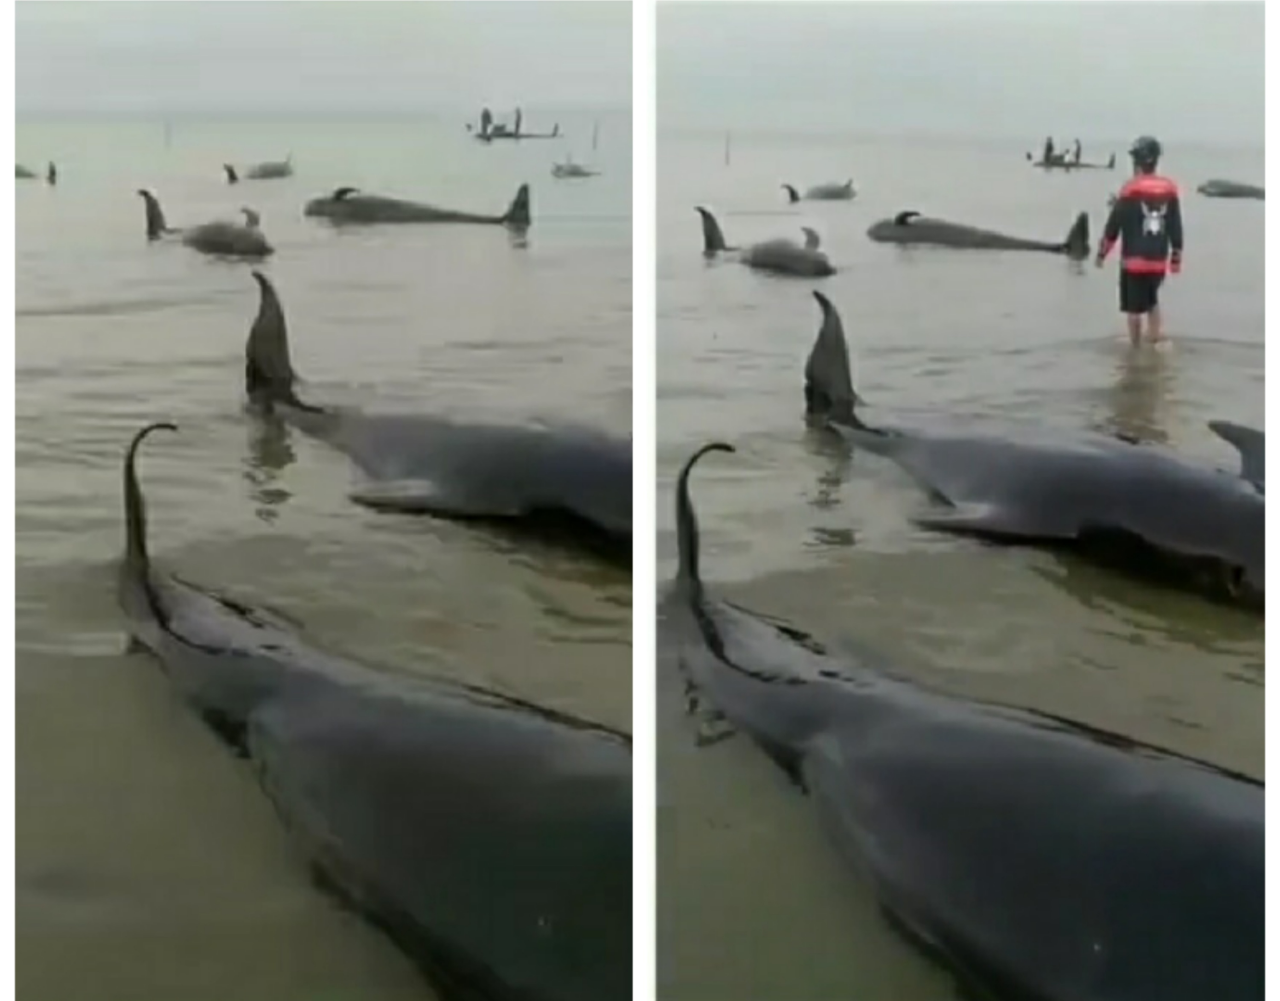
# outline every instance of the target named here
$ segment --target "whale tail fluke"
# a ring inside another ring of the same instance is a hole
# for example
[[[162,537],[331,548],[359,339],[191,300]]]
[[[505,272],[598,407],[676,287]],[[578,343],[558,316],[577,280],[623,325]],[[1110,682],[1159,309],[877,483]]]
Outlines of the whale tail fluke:
[[[250,401],[268,410],[273,403],[283,403],[307,409],[297,398],[294,388],[298,378],[291,362],[286,323],[280,300],[272,283],[261,271],[255,270],[251,273],[260,288],[259,308],[251,328],[246,345],[245,391]]]
[[[530,186],[526,183],[521,185],[502,221],[506,225],[519,229],[527,229],[531,224]]]
[[[704,252],[708,254],[718,253],[728,249],[723,233],[717,221],[710,211],[701,206],[696,208],[701,218],[704,246]]]
[[[678,563],[677,580],[685,586],[700,591],[699,556],[700,543],[696,516],[689,493],[689,480],[692,469],[701,457],[712,451],[732,453],[737,450],[732,445],[722,442],[711,442],[701,447],[685,462],[678,475],[676,489],[676,515],[678,550]]]
[[[153,193],[146,189],[138,189],[138,194],[144,199],[146,218],[146,233],[148,240],[156,240],[169,231],[163,211],[158,200]]]
[[[1090,252],[1089,239],[1089,220],[1087,212],[1080,212],[1076,218],[1062,246],[1062,251],[1070,258],[1074,260],[1083,260],[1087,258]]]
[[[233,185],[239,182],[239,178],[238,173],[231,164],[224,164],[223,169],[226,174],[228,183]]]
[[[785,183],[780,186],[787,192],[789,203],[794,204],[800,201],[800,196],[796,188],[791,185]]]
[[[854,389],[847,341],[840,315],[827,296],[816,290],[812,294],[822,310],[822,323],[804,368],[804,387],[806,420],[821,423],[831,420],[855,426],[859,424],[855,414],[855,406],[863,402]]]

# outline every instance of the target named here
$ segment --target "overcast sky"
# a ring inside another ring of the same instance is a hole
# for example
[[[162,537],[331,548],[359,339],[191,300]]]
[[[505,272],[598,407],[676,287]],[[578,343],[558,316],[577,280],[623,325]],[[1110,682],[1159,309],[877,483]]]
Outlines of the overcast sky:
[[[347,110],[403,111],[473,109],[487,103],[495,107],[630,107],[631,9],[627,2],[369,2],[96,2],[26,2],[16,3],[16,102],[18,115],[30,118],[46,112],[164,113],[299,110],[317,113]]]
[[[900,130],[986,136],[1078,135],[1120,137],[1148,131],[1170,139],[1220,141],[1262,146],[1264,134],[1264,6],[1263,2],[1139,3],[898,3],[802,4],[659,3],[657,27],[658,126],[724,124],[745,128],[757,124],[809,127],[819,124],[884,133]]]

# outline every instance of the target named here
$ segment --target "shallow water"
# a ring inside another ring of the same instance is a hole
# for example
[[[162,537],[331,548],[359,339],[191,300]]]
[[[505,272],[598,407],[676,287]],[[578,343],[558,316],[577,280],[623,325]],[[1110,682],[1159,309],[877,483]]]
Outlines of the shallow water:
[[[1164,167],[1184,187],[1185,270],[1162,290],[1169,347],[1130,351],[1118,307],[1115,258],[1102,273],[1049,255],[906,250],[870,243],[864,232],[875,221],[907,208],[1045,240],[1062,239],[1077,211],[1088,210],[1095,244],[1123,172],[1040,173],[1025,166],[1021,149],[987,143],[864,140],[776,134],[734,135],[726,167],[724,135],[660,131],[658,157],[658,468],[659,582],[674,573],[673,480],[687,454],[713,437],[734,443],[737,455],[711,455],[698,466],[693,487],[704,541],[703,576],[741,604],[786,618],[828,641],[850,636],[879,647],[906,672],[949,691],[1035,707],[1113,729],[1260,776],[1263,772],[1263,621],[1032,550],[995,549],[914,529],[907,517],[926,502],[900,472],[871,455],[840,461],[804,432],[800,375],[821,315],[809,291],[821,287],[843,315],[858,391],[878,408],[936,419],[950,415],[1126,431],[1232,469],[1238,459],[1204,424],[1217,416],[1263,426],[1263,204],[1204,199],[1192,190],[1208,177],[1262,178],[1262,150],[1171,150]],[[667,1001],[823,1001],[838,996],[873,1001],[950,1001],[953,985],[890,932],[866,887],[834,857],[810,804],[744,739],[696,749],[659,624],[659,984]],[[820,280],[775,278],[732,263],[704,263],[695,204],[716,210],[731,245],[816,227],[839,274]],[[780,182],[800,187],[851,176],[861,193],[852,203],[786,203]],[[1113,146],[1086,143],[1085,159],[1104,159]]]
[[[176,227],[256,207],[277,253],[264,266],[282,295],[305,396],[383,408],[569,418],[629,434],[631,406],[630,117],[601,116],[599,150],[591,152],[592,116],[556,115],[569,141],[479,145],[456,122],[174,124],[168,147],[159,123],[19,124],[18,161],[58,161],[58,189],[30,181],[17,187],[17,891],[19,995],[28,998],[318,1001],[428,997],[421,980],[381,937],[316,891],[256,782],[179,703],[150,659],[125,655],[112,568],[122,540],[120,462],[129,436],[146,421],[174,419],[182,433],[150,439],[141,462],[156,558],[192,579],[284,610],[321,642],[362,659],[466,678],[630,729],[630,576],[552,551],[516,549],[505,539],[460,525],[376,515],[346,500],[355,475],[344,458],[307,439],[262,436],[242,413],[243,346],[258,300],[247,264],[213,261],[179,245],[146,245],[138,186],[153,187]],[[523,247],[499,227],[395,227],[341,231],[301,216],[306,199],[345,184],[485,212],[502,212],[523,180],[532,184],[534,224]],[[226,186],[219,164],[280,158],[293,151],[296,177]],[[604,171],[589,181],[553,181],[549,167],[568,150]]]

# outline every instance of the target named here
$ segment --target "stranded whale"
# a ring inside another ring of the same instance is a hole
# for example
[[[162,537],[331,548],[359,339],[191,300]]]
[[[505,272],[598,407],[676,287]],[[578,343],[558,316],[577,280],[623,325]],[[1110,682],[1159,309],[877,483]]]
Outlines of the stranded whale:
[[[812,229],[804,228],[805,242],[803,246],[792,240],[779,238],[760,242],[744,248],[734,248],[727,246],[723,233],[717,221],[710,211],[698,206],[697,211],[701,218],[704,243],[704,255],[708,257],[724,254],[733,254],[742,263],[755,269],[802,277],[824,277],[834,274],[835,270],[826,254],[820,250],[818,236]]]
[[[516,229],[527,229],[531,223],[530,196],[529,186],[525,184],[520,187],[506,212],[500,215],[485,215],[438,207],[425,203],[361,193],[356,188],[344,187],[335,190],[332,194],[314,199],[307,203],[303,214],[309,217],[325,218],[335,223],[466,223],[503,225]]]
[[[264,790],[305,854],[319,882],[380,928],[418,965],[443,999],[587,1001],[628,996],[632,977],[632,797],[630,740],[622,733],[488,690],[421,674],[397,673],[318,650],[279,617],[163,573],[149,559],[144,502],[134,470],[139,443],[160,423],[139,431],[127,451],[124,474],[126,545],[118,576],[118,595],[133,643],[155,655],[183,699],[239,754],[250,759]]]
[[[832,335],[833,306],[817,292],[825,317],[804,375],[807,419],[823,423],[855,446],[893,460],[943,506],[941,510],[914,518],[924,527],[1000,542],[1064,548],[1121,571],[1247,606],[1262,607],[1265,593],[1265,499],[1262,478],[1261,432],[1218,421],[1213,430],[1241,451],[1241,476],[1191,463],[1170,450],[1096,433],[1070,433],[1005,427],[970,430],[947,423],[909,427],[865,420],[852,405],[856,400],[847,364],[836,364],[844,334]]]
[[[625,566],[631,560],[632,443],[588,428],[518,426],[460,421],[448,417],[419,414],[373,414],[311,405],[297,399],[284,314],[274,286],[261,272],[253,272],[260,289],[259,309],[246,344],[246,391],[251,402],[269,414],[346,454],[368,479],[351,495],[354,501],[379,510],[490,522],[588,551]]]
[[[753,740],[812,800],[830,838],[845,860],[866,878],[894,928],[953,973],[967,997],[1031,1001],[1257,1001],[1265,979],[1265,797],[1262,783],[1055,716],[933,693],[899,676],[875,650],[839,658],[795,627],[714,597],[700,579],[698,527],[688,489],[690,470],[700,456],[733,447],[713,442],[692,455],[679,475],[675,496],[680,570],[662,608],[662,632],[675,647],[695,706],[699,704]]]
[[[168,226],[158,199],[147,189],[139,189],[137,193],[144,199],[146,214],[146,234],[149,241],[157,241],[170,236],[178,238],[181,243],[206,254],[236,257],[261,258],[271,255],[275,251],[259,228],[260,217],[256,211],[246,208],[241,210],[247,219],[244,224],[218,220],[177,230]]]
[[[1065,255],[1076,260],[1083,260],[1090,254],[1088,213],[1080,212],[1063,241],[1054,243],[1027,239],[941,219],[923,216],[914,210],[899,212],[894,218],[879,221],[869,228],[867,235],[872,241],[905,245],[932,245],[962,249],[1039,251]]]

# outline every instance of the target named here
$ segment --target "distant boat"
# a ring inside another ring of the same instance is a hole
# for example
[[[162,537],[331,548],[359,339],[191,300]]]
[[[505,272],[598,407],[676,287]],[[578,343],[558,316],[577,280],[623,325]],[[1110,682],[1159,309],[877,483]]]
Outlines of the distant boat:
[[[565,162],[554,164],[552,168],[552,176],[561,179],[586,178],[598,176],[600,172],[572,161],[572,156],[567,156]]]

